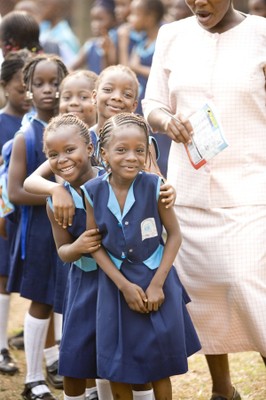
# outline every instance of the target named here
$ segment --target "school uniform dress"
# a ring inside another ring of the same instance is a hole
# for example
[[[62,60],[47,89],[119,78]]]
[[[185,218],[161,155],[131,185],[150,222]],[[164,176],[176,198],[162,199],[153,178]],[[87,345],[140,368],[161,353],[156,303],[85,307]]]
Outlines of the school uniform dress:
[[[192,299],[189,309],[205,354],[220,354],[247,351],[257,351],[266,356],[266,249],[264,241],[266,234],[266,111],[265,107],[266,31],[266,18],[248,15],[240,24],[221,34],[209,32],[201,28],[194,16],[163,26],[159,31],[149,80],[143,105],[146,119],[153,109],[163,107],[173,114],[178,113],[188,116],[208,101],[212,101],[219,113],[223,130],[229,146],[197,171],[191,166],[183,145],[172,141],[168,166],[168,180],[176,189],[177,194],[175,208],[180,223],[183,240],[175,264],[181,280]],[[176,60],[177,54],[186,56]]]
[[[187,369],[187,357],[200,349],[200,345],[185,304],[189,299],[177,276],[176,270],[172,266],[164,285],[165,301],[158,311],[147,314],[142,314],[131,310],[127,304],[122,294],[114,284],[103,271],[99,268],[99,279],[97,313],[97,358],[98,376],[113,381],[131,383],[143,383],[156,380],[173,375],[185,373]],[[102,244],[117,267],[128,280],[140,286],[145,290],[148,286],[158,267],[163,253],[162,226],[158,211],[158,199],[161,180],[157,175],[143,173],[137,175],[129,190],[122,215],[116,198],[109,183],[107,174],[102,177],[89,181],[82,187],[87,198],[94,210],[95,221],[102,235]]]
[[[10,267],[9,257],[10,249],[10,245],[11,241],[16,229],[16,224],[10,218],[6,218],[6,227],[8,239],[6,240],[0,237],[0,255],[1,253],[0,262],[0,275],[4,276],[8,276]],[[5,143],[14,137],[14,135],[19,129],[21,125],[22,118],[14,116],[1,112],[0,113],[0,153],[2,152],[2,148]]]
[[[51,227],[46,211],[46,205],[41,206],[31,206],[27,207],[27,216],[25,220],[21,217],[16,235],[16,239],[11,250],[11,258],[10,273],[7,286],[9,292],[19,292],[22,297],[45,304],[54,305],[55,296],[56,290],[62,290],[62,296],[64,291],[65,285],[64,269],[59,268],[58,258]],[[42,149],[43,143],[43,132],[45,124],[41,120],[33,119],[31,123],[34,130],[34,165],[30,166],[34,170],[47,159]],[[23,129],[24,135],[27,135],[27,126]],[[59,273],[61,274],[61,279],[56,279]],[[58,311],[56,306],[54,310]]]
[[[98,271],[96,262],[89,254],[85,254],[79,259],[71,264],[66,287],[63,311],[63,329],[59,357],[59,374],[63,376],[68,376],[76,378],[97,378],[96,359],[96,309],[98,282]],[[66,182],[65,187],[72,196],[76,208],[72,226],[67,228],[69,232],[75,240],[86,230],[86,213],[84,209],[83,199],[78,193],[70,184]],[[51,199],[49,203],[52,209]]]

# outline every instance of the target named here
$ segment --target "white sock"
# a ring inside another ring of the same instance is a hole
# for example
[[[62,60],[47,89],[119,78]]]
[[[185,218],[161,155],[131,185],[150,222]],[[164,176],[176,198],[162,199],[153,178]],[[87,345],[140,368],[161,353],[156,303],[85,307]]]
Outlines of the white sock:
[[[108,380],[102,379],[96,379],[97,391],[99,400],[113,400],[113,398],[110,383]]]
[[[43,352],[47,334],[49,323],[49,319],[38,319],[32,316],[27,312],[25,317],[24,326],[24,343],[26,360],[27,368],[26,383],[39,381],[40,380],[45,380],[42,368],[43,356]]]
[[[97,387],[96,386],[94,387],[86,388],[86,393],[85,394],[87,398],[91,393],[92,393],[96,391],[97,391]]]
[[[56,313],[54,311],[54,324],[55,338],[56,342],[60,342],[61,341],[62,333],[62,314]]]
[[[0,319],[1,317],[0,324],[0,350],[5,349],[3,348],[8,349],[7,329],[8,323],[9,312],[10,304],[10,300],[11,296],[8,294],[0,294]]]
[[[86,396],[85,397],[85,393],[79,396],[67,396],[64,392],[64,400],[85,400]]]
[[[151,390],[139,391],[134,391],[133,389],[133,400],[154,400],[153,389],[149,389]]]
[[[55,345],[49,348],[45,348],[44,350],[44,354],[46,365],[47,366],[51,366],[54,362],[58,360],[59,356],[59,346],[57,345]]]

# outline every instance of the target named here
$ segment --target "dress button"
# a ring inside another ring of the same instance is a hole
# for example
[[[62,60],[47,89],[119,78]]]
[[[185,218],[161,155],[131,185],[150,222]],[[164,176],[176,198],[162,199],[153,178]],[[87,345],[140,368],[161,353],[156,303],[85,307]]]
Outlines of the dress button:
[[[133,249],[129,249],[129,252],[132,253],[133,251]]]
[[[127,221],[125,221],[125,225],[129,225],[129,222]]]

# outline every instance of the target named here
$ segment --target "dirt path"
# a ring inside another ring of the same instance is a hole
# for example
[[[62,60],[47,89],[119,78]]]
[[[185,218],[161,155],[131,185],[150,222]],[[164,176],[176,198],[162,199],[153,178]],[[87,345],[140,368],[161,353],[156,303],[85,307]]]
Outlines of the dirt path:
[[[230,355],[230,361],[232,377],[234,383],[241,394],[243,400],[266,400],[266,371],[260,357],[257,353],[250,352]],[[206,363],[204,357],[200,355],[194,355],[189,360],[189,372],[183,376],[172,377],[173,389],[173,400],[209,400],[210,394],[211,383]],[[0,375],[0,400],[21,400],[20,394],[23,388],[25,372],[25,356],[24,351],[18,351],[12,350],[12,354],[17,361],[20,369],[20,373],[12,377]],[[11,305],[9,325],[9,332],[12,334],[20,330],[23,326],[24,315],[28,308],[29,302],[13,293],[11,300]],[[63,400],[62,391],[56,391],[52,390],[58,400]]]

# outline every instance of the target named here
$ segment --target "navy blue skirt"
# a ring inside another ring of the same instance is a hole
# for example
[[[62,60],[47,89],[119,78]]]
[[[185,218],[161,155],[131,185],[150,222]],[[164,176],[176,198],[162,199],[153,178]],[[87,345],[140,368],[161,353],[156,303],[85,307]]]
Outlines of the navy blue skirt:
[[[69,272],[67,286],[65,294],[65,300],[63,312],[63,332],[60,346],[59,361],[59,372],[62,376],[66,376],[76,378],[97,378],[96,359],[96,311],[98,280],[98,271],[85,272],[76,266],[72,266]]]
[[[185,305],[190,300],[177,275],[176,270],[172,266],[164,285],[165,301],[157,312],[152,312],[148,314],[143,314],[130,310],[122,294],[101,269],[99,273],[97,315],[97,364],[99,376],[111,381],[138,384],[154,381],[187,372],[188,366],[187,358],[201,348],[199,340]],[[121,272],[126,276],[128,280],[139,285],[145,291],[156,271],[150,269],[143,265],[136,265],[123,262]]]

